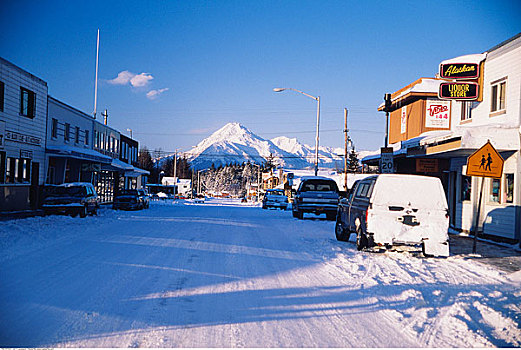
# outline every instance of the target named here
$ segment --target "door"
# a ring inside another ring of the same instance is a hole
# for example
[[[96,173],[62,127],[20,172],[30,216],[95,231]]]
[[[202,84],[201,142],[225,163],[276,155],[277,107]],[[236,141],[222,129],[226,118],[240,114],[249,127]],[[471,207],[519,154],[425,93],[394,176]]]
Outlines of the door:
[[[32,210],[36,210],[39,206],[40,197],[39,194],[39,163],[37,162],[32,162],[31,165],[31,181],[30,192],[29,196],[30,204]]]

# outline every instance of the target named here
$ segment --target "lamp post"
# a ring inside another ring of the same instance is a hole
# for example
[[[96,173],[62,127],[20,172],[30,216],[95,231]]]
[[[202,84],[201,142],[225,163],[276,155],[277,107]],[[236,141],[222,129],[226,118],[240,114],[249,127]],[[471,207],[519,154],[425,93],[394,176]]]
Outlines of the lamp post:
[[[315,153],[315,176],[319,175],[318,174],[318,159],[319,137],[319,132],[320,110],[320,98],[319,96],[315,97],[304,92],[293,88],[274,88],[273,91],[276,92],[281,92],[287,90],[291,90],[302,94],[317,101],[317,111],[316,132]]]
[[[130,133],[130,138],[133,139],[133,132],[131,128],[127,128],[126,130]]]
[[[254,166],[258,167],[258,175],[257,188],[257,192],[256,190],[257,195],[256,198],[258,203],[260,196],[260,174],[261,166],[254,163],[250,163]]]
[[[200,194],[200,188],[201,190],[200,181],[200,173],[209,170],[207,169],[202,169],[204,170],[200,170],[199,169],[197,178],[198,180],[198,189],[197,194]]]

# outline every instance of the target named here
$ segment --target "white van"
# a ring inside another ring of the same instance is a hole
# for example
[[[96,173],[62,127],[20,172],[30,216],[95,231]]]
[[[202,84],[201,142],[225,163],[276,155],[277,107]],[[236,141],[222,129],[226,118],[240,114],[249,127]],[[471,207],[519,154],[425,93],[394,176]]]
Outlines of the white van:
[[[335,231],[338,240],[347,241],[351,232],[356,233],[358,251],[367,247],[378,246],[388,248],[392,246],[407,245],[421,245],[424,255],[441,256],[449,256],[448,232],[449,220],[447,203],[441,182],[438,178],[416,175],[394,174],[380,174],[356,181],[347,199],[340,200],[337,216]]]

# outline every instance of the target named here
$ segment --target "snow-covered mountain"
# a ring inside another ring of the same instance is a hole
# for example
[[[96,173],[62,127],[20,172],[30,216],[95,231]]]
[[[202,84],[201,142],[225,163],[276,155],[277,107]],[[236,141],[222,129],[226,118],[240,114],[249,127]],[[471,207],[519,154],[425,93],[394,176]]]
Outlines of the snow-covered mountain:
[[[315,156],[314,147],[299,143],[297,139],[283,136],[268,140],[264,139],[239,123],[229,123],[224,126],[202,141],[187,154],[194,169],[202,169],[210,167],[212,163],[216,166],[250,161],[259,164],[265,162],[268,157],[273,156],[274,163],[287,169],[303,169],[313,167]],[[319,166],[331,168],[343,166],[343,160],[337,154],[343,154],[343,150],[326,147],[319,147]]]

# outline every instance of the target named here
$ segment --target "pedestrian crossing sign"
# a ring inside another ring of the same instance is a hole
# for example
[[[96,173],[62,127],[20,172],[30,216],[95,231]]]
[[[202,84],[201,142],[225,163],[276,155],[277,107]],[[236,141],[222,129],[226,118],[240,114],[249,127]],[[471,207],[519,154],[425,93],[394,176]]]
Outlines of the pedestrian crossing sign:
[[[483,146],[467,158],[467,170],[466,175],[469,176],[487,177],[496,178],[501,178],[503,170],[504,159],[501,156],[489,141]]]

